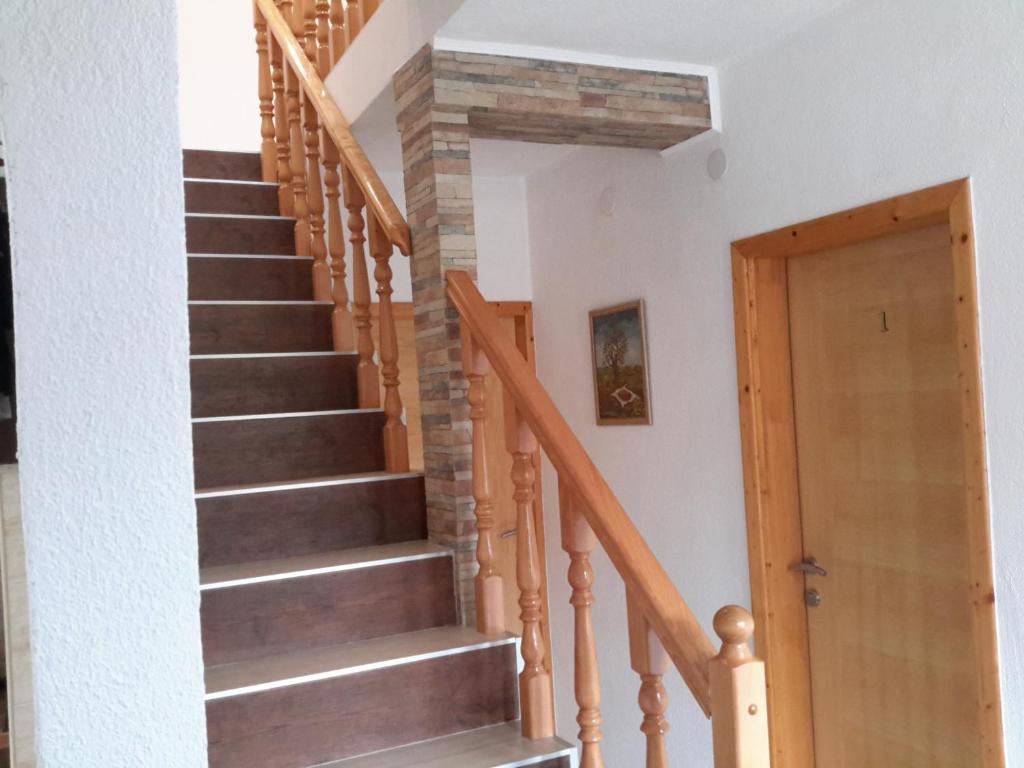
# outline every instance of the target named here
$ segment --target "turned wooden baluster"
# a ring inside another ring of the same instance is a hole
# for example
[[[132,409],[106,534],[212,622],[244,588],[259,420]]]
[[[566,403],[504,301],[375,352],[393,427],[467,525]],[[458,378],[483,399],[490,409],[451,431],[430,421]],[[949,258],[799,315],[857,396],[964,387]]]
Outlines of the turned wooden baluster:
[[[340,154],[331,138],[325,134],[323,140],[326,192],[328,211],[328,243],[332,281],[332,297],[334,305],[332,317],[333,347],[335,351],[350,351],[356,348],[354,319],[351,311],[346,272],[344,237],[340,200],[340,188],[341,176],[339,172]]]
[[[500,634],[506,631],[503,578],[496,567],[496,555],[498,544],[493,493],[489,469],[490,455],[486,432],[486,383],[491,371],[490,363],[469,334],[464,332],[462,336],[463,369],[469,382],[468,396],[472,426],[472,481],[478,537],[476,555],[479,568],[475,581],[475,590],[478,631],[483,634]]]
[[[384,431],[384,445],[386,468],[389,472],[407,472],[409,468],[409,457],[407,429],[403,419],[404,411],[399,389],[398,342],[392,302],[392,283],[393,275],[390,262],[394,247],[375,215],[371,213],[369,219],[370,251],[375,263],[374,276],[377,286],[379,317],[379,352],[384,393],[384,409],[386,416]]]
[[[355,349],[355,333],[347,283],[345,259],[345,242],[340,197],[341,176],[339,171],[340,153],[326,129],[322,127],[321,134],[325,191],[327,202],[327,247],[330,261],[333,307],[332,319],[333,343],[335,351],[350,351]],[[316,7],[317,14],[318,72],[325,79],[332,66],[330,46],[330,3],[326,0],[317,0]]]
[[[380,404],[379,370],[374,360],[374,347],[370,304],[371,298],[364,246],[365,242],[363,210],[365,203],[364,195],[351,172],[342,163],[342,175],[345,206],[349,214],[348,219],[353,266],[354,319],[357,339],[356,346],[359,358],[357,377],[360,408],[378,408]]]
[[[295,217],[296,255],[309,256],[311,251],[309,212],[307,200],[306,170],[304,152],[304,139],[301,121],[303,96],[298,75],[293,70],[290,64],[285,61],[285,88],[287,99],[287,114],[289,129],[290,164],[292,177],[293,211]],[[282,12],[291,23],[293,31],[296,31],[295,19],[300,14],[294,13],[292,0],[284,0],[281,5]]]
[[[519,602],[523,627],[521,647],[524,669],[520,676],[520,696],[523,736],[533,740],[552,737],[554,733],[554,724],[551,676],[545,666],[545,645],[542,626],[542,601],[540,592],[542,584],[541,565],[537,534],[534,522],[535,475],[534,458],[538,445],[534,433],[518,413],[506,404],[506,413],[509,417],[509,425],[506,429],[507,446],[513,457],[512,477],[517,514],[517,577],[520,594]]]
[[[342,0],[331,0],[330,21],[331,19],[331,59],[332,65],[337,63],[344,53],[347,47],[347,36],[344,5]]]
[[[754,620],[749,612],[738,606],[727,606],[719,611],[714,618],[714,630],[723,642],[720,653],[709,663],[709,671],[715,764],[716,768],[770,768],[770,755],[766,697],[765,664],[753,655],[749,644],[754,632]]]
[[[330,0],[315,0],[316,26],[317,56],[315,62],[318,73],[322,80],[326,80],[330,72],[332,63],[331,58]]]
[[[287,105],[285,91],[285,79],[283,63],[283,53],[276,39],[271,39],[271,58],[274,99],[277,174],[279,210],[282,216],[294,216],[294,194],[292,188],[292,175],[290,161],[289,128],[287,114]]]
[[[261,173],[263,181],[272,182],[277,180],[277,157],[276,134],[274,121],[275,113],[269,37],[266,20],[254,2],[254,21],[256,33],[256,45],[258,57],[258,85],[259,107],[261,122]]]
[[[582,745],[580,768],[604,768],[600,745],[602,738],[600,704],[601,699],[595,635],[592,616],[594,574],[589,556],[597,546],[597,537],[582,514],[579,499],[565,483],[560,481],[559,488],[562,546],[571,559],[568,578],[572,590],[571,603],[575,611],[574,665],[576,698],[579,709],[577,720],[580,727],[579,738]]]
[[[647,739],[646,768],[668,768],[665,740],[669,727],[665,714],[668,705],[667,694],[662,678],[670,667],[670,659],[662,644],[644,616],[636,600],[627,592],[627,602],[631,663],[632,669],[642,678],[638,702],[644,715],[641,730]]]
[[[304,140],[307,174],[307,199],[310,239],[310,252],[313,257],[313,298],[317,301],[328,301],[332,299],[331,273],[327,260],[327,248],[325,238],[324,207],[324,197],[320,166],[320,130],[318,113],[311,99],[303,94],[305,136]],[[302,9],[303,37],[299,40],[303,43],[306,56],[314,65],[318,60],[315,0],[300,0]]]
[[[361,5],[361,0],[347,0],[346,9],[346,47],[351,45],[361,31],[363,24],[363,17]]]

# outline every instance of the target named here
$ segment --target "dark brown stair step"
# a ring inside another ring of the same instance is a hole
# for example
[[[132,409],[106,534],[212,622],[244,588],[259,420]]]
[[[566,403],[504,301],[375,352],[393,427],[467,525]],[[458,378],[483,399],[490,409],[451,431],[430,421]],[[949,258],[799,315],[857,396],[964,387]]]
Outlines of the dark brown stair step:
[[[520,722],[512,722],[475,730],[326,764],[319,768],[498,768],[517,768],[522,765],[534,768],[569,768],[575,748],[563,740],[555,738],[532,741],[522,736]]]
[[[277,183],[252,182],[248,183],[228,181],[185,179],[185,209],[187,213],[210,213],[256,215],[280,215],[280,210]]]
[[[356,378],[358,355],[351,353],[290,353],[271,355],[194,356],[190,362],[193,417],[201,417],[349,409],[358,407],[358,392]]]
[[[308,301],[313,299],[312,278],[312,258],[305,257],[212,256],[190,255],[188,259],[190,300],[289,300]]]
[[[217,489],[197,494],[200,567],[206,567],[259,560],[300,556],[345,549],[420,540],[427,537],[423,475],[417,474],[374,474],[319,479],[286,484],[270,484]]]
[[[207,673],[207,716],[210,768],[300,768],[510,721],[516,717],[516,669],[514,637],[485,637],[469,629],[454,626],[209,669]]]
[[[332,351],[333,345],[331,326],[333,306],[330,302],[200,302],[192,301],[189,306],[191,349],[192,355],[247,353],[267,353]]]
[[[351,410],[313,413],[281,414],[270,416],[201,418],[193,420],[193,443],[196,489],[207,489],[221,486],[290,481],[335,475],[382,471],[384,467],[382,428],[386,420],[382,410]]]
[[[452,551],[420,541],[211,568],[201,571],[201,613],[204,660],[209,667],[217,665],[444,626],[456,621]]]
[[[295,255],[294,219],[277,216],[272,217],[207,214],[186,214],[186,240],[187,252],[191,254],[248,254]]]
[[[183,153],[183,172],[185,178],[200,179],[220,179],[246,181],[262,181],[261,159],[259,153],[248,153],[187,149]]]

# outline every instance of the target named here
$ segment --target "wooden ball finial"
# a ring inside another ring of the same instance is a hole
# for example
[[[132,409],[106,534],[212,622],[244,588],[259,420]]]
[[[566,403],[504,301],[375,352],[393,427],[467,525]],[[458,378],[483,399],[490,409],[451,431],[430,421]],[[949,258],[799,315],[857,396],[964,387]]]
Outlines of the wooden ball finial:
[[[735,605],[729,605],[719,610],[714,617],[714,630],[725,645],[734,646],[747,645],[754,634],[754,618],[745,608]]]

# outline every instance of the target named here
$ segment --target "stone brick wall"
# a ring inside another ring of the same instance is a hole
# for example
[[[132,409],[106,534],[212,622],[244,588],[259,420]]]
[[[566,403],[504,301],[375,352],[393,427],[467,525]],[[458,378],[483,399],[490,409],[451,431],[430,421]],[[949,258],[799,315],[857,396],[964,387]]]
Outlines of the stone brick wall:
[[[462,373],[458,317],[445,298],[445,271],[455,268],[477,273],[469,138],[493,138],[549,143],[664,149],[712,128],[706,77],[589,66],[559,62],[432,50],[424,47],[393,78],[403,155],[407,215],[413,236],[412,281],[422,412],[428,522],[431,540],[455,549],[461,616],[468,624],[474,616],[475,530],[471,484],[471,431],[466,381]]]

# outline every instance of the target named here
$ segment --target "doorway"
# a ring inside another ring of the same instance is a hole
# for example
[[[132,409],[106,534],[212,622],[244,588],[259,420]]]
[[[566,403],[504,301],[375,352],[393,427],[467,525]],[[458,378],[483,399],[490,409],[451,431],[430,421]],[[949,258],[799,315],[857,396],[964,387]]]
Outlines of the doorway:
[[[965,179],[733,243],[735,304],[749,552],[758,649],[766,661],[774,768],[841,768],[994,767],[1003,765],[975,282],[969,182]]]

